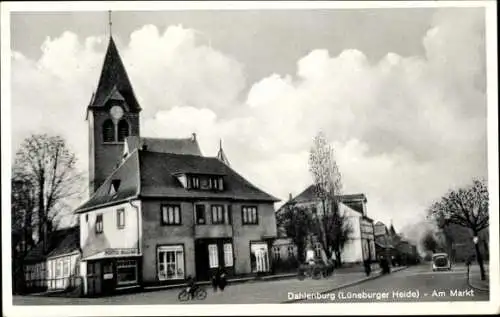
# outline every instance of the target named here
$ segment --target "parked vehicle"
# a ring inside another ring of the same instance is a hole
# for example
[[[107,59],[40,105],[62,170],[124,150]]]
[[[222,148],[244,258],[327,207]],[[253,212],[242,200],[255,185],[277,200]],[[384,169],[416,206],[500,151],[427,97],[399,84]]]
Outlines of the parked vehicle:
[[[432,262],[431,260],[432,266],[432,270],[435,271],[445,270],[450,271],[451,269],[451,263],[448,254],[444,253],[437,253],[432,256]]]

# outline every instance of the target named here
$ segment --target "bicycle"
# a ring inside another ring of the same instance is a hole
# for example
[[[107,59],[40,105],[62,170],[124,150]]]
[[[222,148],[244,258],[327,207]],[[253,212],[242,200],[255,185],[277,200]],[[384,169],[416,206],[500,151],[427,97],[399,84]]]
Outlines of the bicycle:
[[[314,279],[319,279],[323,277],[324,276],[324,272],[323,271],[319,266],[315,265],[307,265],[305,266],[299,267],[298,278],[299,280],[303,280],[307,277],[311,277]]]
[[[187,301],[191,299],[203,300],[206,298],[207,294],[206,290],[200,287],[197,287],[194,292],[192,296],[191,295],[187,288],[184,288],[178,295],[179,302],[180,301]]]

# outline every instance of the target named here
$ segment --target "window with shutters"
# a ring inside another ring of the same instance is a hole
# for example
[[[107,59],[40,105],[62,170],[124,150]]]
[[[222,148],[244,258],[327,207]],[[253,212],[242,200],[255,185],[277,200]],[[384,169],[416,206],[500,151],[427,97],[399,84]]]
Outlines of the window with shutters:
[[[114,142],[115,140],[115,126],[112,120],[111,119],[107,119],[103,124],[102,130],[103,136],[103,142],[108,143]]]
[[[180,205],[163,205],[161,209],[162,211],[162,224],[165,225],[181,225],[181,214]]]

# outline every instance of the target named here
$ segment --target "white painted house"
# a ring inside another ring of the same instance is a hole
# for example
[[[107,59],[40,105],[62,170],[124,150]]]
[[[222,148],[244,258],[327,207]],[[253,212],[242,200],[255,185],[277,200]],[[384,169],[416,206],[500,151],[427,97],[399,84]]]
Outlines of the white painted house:
[[[373,221],[367,216],[366,207],[367,200],[364,194],[354,194],[352,195],[342,195],[340,204],[339,205],[341,214],[346,216],[352,230],[348,241],[342,251],[342,263],[359,263],[367,259],[376,260],[374,235],[373,228]],[[282,212],[291,204],[300,207],[306,208],[314,214],[320,216],[324,214],[322,203],[314,194],[314,186],[312,185],[294,198],[290,197],[289,201],[277,211],[278,214]],[[279,255],[282,260],[292,254],[288,251],[293,249],[296,257],[296,248],[291,240],[284,235],[283,230],[278,229],[281,234],[280,238],[275,241],[273,249],[275,255]],[[313,246],[316,256],[326,260],[325,254],[320,243],[316,242]],[[327,206],[327,214],[329,211],[329,206]]]
[[[41,242],[31,250],[27,255],[25,259],[24,271],[27,290],[46,290],[50,291],[57,290],[63,290],[73,286],[77,286],[80,282],[79,278],[78,280],[80,263],[79,226],[58,230],[52,233],[49,237],[45,250]]]

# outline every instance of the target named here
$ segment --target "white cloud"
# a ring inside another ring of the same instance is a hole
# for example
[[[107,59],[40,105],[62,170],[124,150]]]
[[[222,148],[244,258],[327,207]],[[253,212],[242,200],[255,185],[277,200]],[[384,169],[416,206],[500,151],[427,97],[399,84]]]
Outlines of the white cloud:
[[[143,108],[141,132],[144,136],[167,137],[185,137],[197,132],[204,155],[215,155],[221,137],[227,155],[234,168],[257,185],[282,199],[287,199],[288,193],[299,194],[310,182],[307,165],[308,151],[313,136],[320,129],[324,130],[335,148],[346,192],[364,192],[368,198],[368,213],[375,219],[401,226],[420,217],[430,200],[441,195],[449,186],[462,183],[486,173],[486,106],[483,82],[484,58],[484,32],[481,19],[470,14],[459,16],[440,12],[422,42],[427,55],[403,57],[391,52],[378,62],[370,63],[364,53],[355,49],[346,49],[336,57],[321,49],[313,50],[298,61],[296,74],[276,74],[270,68],[270,76],[252,84],[247,96],[241,97],[246,85],[244,67],[235,59],[211,47],[197,35],[197,31],[173,25],[162,33],[155,26],[147,25],[132,33],[129,43],[119,48],[136,93]],[[40,60],[32,61],[17,53],[13,54],[12,76],[14,145],[31,132],[47,131],[64,135],[86,165],[87,135],[84,111],[97,82],[106,43],[101,37],[82,40],[66,31],[59,38],[46,40]]]

